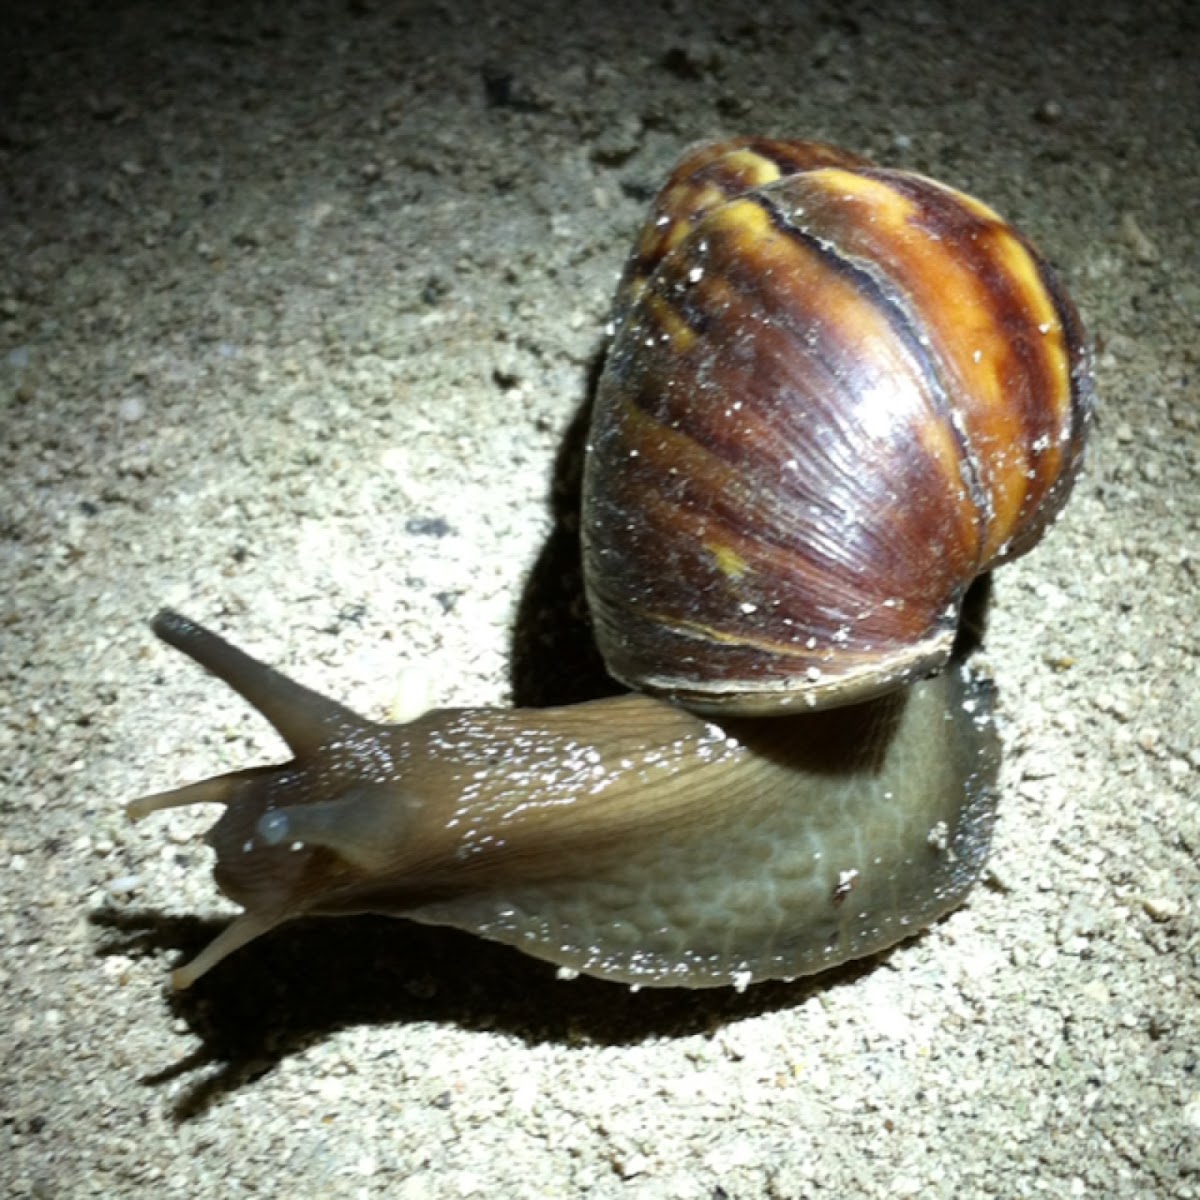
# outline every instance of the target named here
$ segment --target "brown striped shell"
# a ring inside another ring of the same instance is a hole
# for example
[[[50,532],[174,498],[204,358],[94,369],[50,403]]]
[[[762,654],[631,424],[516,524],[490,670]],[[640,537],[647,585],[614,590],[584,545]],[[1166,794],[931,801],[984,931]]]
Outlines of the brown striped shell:
[[[1079,464],[1093,403],[1089,355],[1076,309],[1029,241],[978,200],[915,173],[878,168],[859,157],[820,143],[753,138],[696,147],[683,156],[655,201],[618,292],[615,335],[598,390],[584,480],[584,572],[599,645],[613,674],[631,685],[703,709],[755,713],[856,701],[938,668],[949,656],[965,591],[977,575],[1033,546],[1066,499]]]

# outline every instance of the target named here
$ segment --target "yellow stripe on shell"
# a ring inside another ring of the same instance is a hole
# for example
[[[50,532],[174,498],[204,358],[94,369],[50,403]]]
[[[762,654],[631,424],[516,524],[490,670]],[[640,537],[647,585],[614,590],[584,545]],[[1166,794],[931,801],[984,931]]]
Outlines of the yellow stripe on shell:
[[[780,178],[782,173],[777,163],[761,154],[749,148],[741,148],[721,155],[725,162],[745,180],[745,190],[756,188]]]
[[[687,353],[694,345],[698,336],[679,315],[669,300],[654,291],[645,296],[642,307],[645,313],[637,333],[645,337],[664,337],[669,341],[672,351],[679,354]]]
[[[715,233],[728,232],[733,238],[746,239],[747,248],[769,239],[782,242],[789,240],[775,229],[768,213],[757,200],[747,197],[740,197],[730,201],[721,208],[710,214],[705,223],[705,228]]]
[[[713,558],[719,571],[729,580],[740,580],[746,573],[749,567],[746,559],[731,546],[713,541],[705,542],[705,548]]]

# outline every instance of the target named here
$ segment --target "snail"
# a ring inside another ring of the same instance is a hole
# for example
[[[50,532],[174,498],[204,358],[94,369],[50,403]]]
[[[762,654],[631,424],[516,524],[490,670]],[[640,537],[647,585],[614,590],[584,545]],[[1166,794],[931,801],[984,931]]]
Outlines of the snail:
[[[242,945],[295,916],[380,912],[472,931],[576,972],[637,985],[708,987],[806,975],[902,942],[959,904],[983,869],[994,817],[999,750],[989,683],[949,656],[966,590],[975,578],[1032,547],[1064,504],[1079,466],[1094,403],[1087,343],[1074,305],[1030,242],[979,201],[940,183],[817,142],[742,138],[687,150],[658,195],[618,287],[611,340],[595,399],[584,471],[581,537],[586,591],[597,641],[610,672],[633,692],[561,708],[432,710],[400,724],[377,724],[303,687],[179,614],[160,612],[153,630],[233,688],[278,730],[293,755],[285,764],[245,769],[131,802],[133,819],[182,804],[219,803],[225,810],[209,833],[218,888],[245,910],[172,980],[185,988]]]

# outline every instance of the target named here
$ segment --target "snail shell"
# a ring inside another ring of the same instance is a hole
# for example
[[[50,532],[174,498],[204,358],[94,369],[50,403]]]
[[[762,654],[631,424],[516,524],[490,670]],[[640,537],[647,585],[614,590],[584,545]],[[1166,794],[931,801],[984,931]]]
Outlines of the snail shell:
[[[949,655],[966,589],[978,574],[1029,549],[1062,506],[1079,465],[1093,400],[1086,343],[1076,311],[1046,264],[1024,238],[980,201],[914,173],[882,169],[822,144],[748,139],[695,149],[684,157],[661,192],[620,287],[616,333],[596,399],[584,493],[585,572],[599,646],[612,673],[632,686],[705,710],[758,713],[859,700],[939,668]]]
[[[133,801],[131,817],[198,802],[226,806],[207,838],[217,853],[216,883],[246,910],[174,980],[185,987],[243,944],[294,916],[375,911],[471,930],[576,971],[636,984],[707,986],[800,976],[899,942],[959,903],[983,868],[993,818],[999,753],[988,686],[958,665],[924,679],[947,660],[965,590],[977,574],[1030,548],[1064,502],[1078,467],[1093,399],[1083,332],[1071,303],[1029,243],[980,202],[915,174],[878,169],[857,156],[814,142],[743,139],[688,151],[658,197],[618,291],[615,335],[596,400],[584,481],[583,552],[589,602],[608,667],[639,693],[563,708],[434,710],[402,724],[377,725],[291,681],[185,617],[160,613],[154,631],[236,689],[279,730],[294,757]]]

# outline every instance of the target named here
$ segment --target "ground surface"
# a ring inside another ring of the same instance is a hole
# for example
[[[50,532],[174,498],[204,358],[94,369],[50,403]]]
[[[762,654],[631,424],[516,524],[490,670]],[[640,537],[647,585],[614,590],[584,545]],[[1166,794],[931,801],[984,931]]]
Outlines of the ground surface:
[[[779,1197],[1200,1197],[1200,736],[1197,577],[1200,572],[1200,161],[1197,15],[1190,3],[833,5],[644,3],[610,7],[362,3],[70,3],[10,11],[0,49],[0,571],[0,808],[0,1185],[16,1196]],[[164,602],[181,607],[330,694],[381,716],[405,664],[430,663],[443,703],[504,703],[540,672],[518,663],[521,602],[551,534],[571,422],[585,401],[615,279],[648,195],[681,148],[695,139],[747,131],[821,137],[969,188],[1020,222],[1060,266],[1095,337],[1102,408],[1086,472],[1062,521],[1036,553],[997,574],[984,653],[1000,687],[1006,760],[992,874],[957,914],[884,959],[827,978],[710,994],[638,993],[586,980],[560,984],[546,967],[466,937],[376,919],[298,926],[250,948],[183,998],[164,990],[167,969],[225,919],[199,842],[207,814],[179,811],[133,829],[121,811],[130,796],[278,754],[278,745],[235,697],[151,639],[146,620]]]

